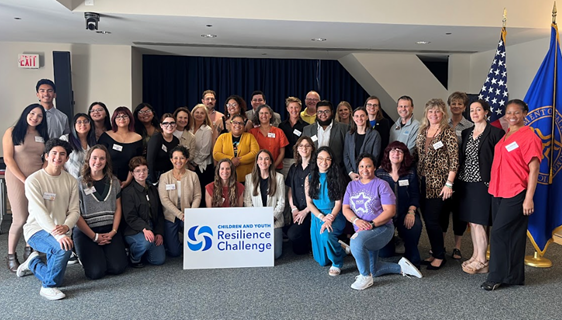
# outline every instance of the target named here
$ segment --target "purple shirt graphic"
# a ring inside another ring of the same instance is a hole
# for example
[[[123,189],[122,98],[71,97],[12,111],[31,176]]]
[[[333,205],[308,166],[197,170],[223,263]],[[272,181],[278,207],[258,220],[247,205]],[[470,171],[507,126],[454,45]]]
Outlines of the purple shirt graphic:
[[[394,193],[386,181],[375,177],[373,180],[366,184],[364,184],[359,181],[353,181],[348,184],[344,197],[343,202],[344,205],[349,205],[351,209],[361,220],[372,221],[383,212],[382,205],[396,205],[396,199]],[[391,218],[387,224],[392,223],[392,219]],[[357,231],[358,227],[354,225],[355,231]]]

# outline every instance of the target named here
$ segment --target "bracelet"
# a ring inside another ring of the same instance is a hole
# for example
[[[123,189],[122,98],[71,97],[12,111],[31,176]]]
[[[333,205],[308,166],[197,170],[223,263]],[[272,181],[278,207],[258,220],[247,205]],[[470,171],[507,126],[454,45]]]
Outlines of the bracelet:
[[[321,218],[322,214],[320,212],[317,216],[320,220],[322,220],[322,216]]]
[[[447,181],[445,185],[447,187],[451,189],[452,189],[453,185],[453,184],[448,181]]]
[[[291,212],[298,211],[298,208],[297,207],[293,207]]]
[[[415,210],[409,210],[407,214],[415,215]]]
[[[117,233],[117,230],[113,229],[111,230],[115,233]]]
[[[356,221],[360,219],[357,217],[352,221],[353,226],[354,224],[355,226]]]
[[[97,242],[99,235],[98,233],[95,233],[95,238],[94,236],[93,242]]]

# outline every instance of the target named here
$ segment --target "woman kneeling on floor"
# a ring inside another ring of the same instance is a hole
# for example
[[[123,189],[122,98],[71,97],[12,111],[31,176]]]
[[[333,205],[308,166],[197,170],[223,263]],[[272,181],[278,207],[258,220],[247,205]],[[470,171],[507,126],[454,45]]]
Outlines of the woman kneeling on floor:
[[[355,232],[350,241],[351,252],[355,258],[360,274],[351,286],[355,290],[363,290],[373,285],[373,277],[389,274],[396,274],[409,275],[421,278],[422,276],[418,269],[404,257],[397,263],[391,263],[378,261],[378,253],[380,249],[387,245],[394,235],[394,227],[392,219],[396,212],[396,197],[387,182],[375,176],[375,158],[370,154],[361,154],[358,158],[358,164],[359,180],[351,181],[348,186],[343,201],[343,214],[354,226]]]

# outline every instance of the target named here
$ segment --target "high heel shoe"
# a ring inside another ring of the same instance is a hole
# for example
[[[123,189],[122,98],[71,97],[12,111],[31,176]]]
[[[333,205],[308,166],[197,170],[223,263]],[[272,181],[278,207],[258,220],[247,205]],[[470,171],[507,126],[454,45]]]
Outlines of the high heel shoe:
[[[15,253],[13,254],[8,254],[7,258],[6,256],[7,267],[12,273],[16,273],[17,270],[20,264],[19,260],[18,262],[17,254]]]
[[[447,260],[445,259],[444,258],[439,266],[434,266],[430,264],[427,266],[427,270],[438,270],[442,268],[446,263]]]

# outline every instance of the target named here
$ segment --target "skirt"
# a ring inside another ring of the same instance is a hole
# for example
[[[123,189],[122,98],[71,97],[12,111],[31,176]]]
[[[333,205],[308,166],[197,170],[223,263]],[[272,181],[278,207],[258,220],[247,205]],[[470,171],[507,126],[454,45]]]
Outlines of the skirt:
[[[468,182],[458,181],[456,185],[459,198],[459,215],[461,220],[472,223],[487,226],[492,226],[492,216],[491,212],[492,206],[492,197],[488,192],[488,187],[482,182]]]

